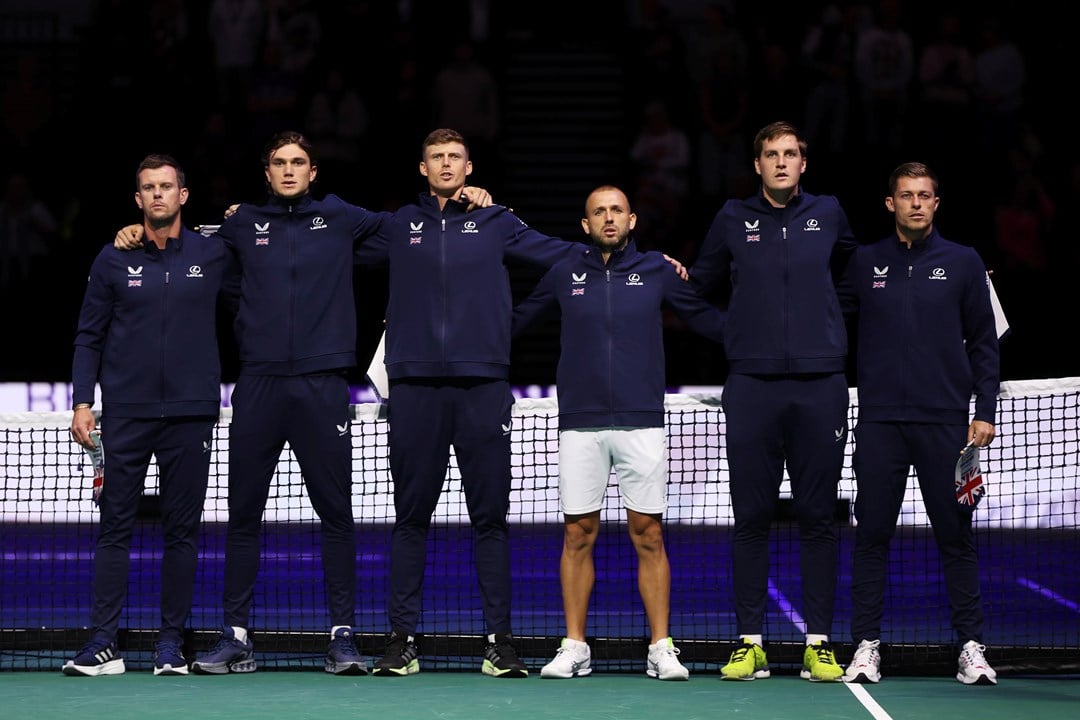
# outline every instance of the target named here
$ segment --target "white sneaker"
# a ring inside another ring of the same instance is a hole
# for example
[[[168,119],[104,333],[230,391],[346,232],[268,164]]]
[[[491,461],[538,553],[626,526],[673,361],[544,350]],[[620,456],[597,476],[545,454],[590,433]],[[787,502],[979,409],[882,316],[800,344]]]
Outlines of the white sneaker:
[[[587,643],[570,639],[564,637],[553,660],[544,666],[541,671],[541,678],[552,678],[565,679],[586,676],[591,673],[591,649]]]
[[[879,650],[880,640],[869,641],[864,639],[860,641],[852,660],[845,671],[844,681],[854,683],[877,683],[881,680],[880,668],[881,660]]]
[[[958,662],[957,680],[964,684],[992,685],[996,684],[996,671],[989,665],[984,656],[986,647],[973,639],[964,644]]]
[[[687,680],[689,676],[689,670],[677,659],[680,652],[678,648],[674,646],[672,639],[669,637],[648,646],[647,675],[662,680]]]

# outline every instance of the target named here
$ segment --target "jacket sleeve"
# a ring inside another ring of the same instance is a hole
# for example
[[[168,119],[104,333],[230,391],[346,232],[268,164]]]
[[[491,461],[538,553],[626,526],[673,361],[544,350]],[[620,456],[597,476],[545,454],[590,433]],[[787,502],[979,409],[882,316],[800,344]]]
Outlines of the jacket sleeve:
[[[346,204],[349,224],[354,241],[354,263],[364,265],[383,265],[387,260],[393,214],[385,211],[373,212],[357,206]]]
[[[695,262],[688,270],[690,281],[702,296],[709,296],[720,287],[730,284],[730,275],[731,257],[726,235],[725,206],[716,215],[702,243],[701,249]]]
[[[103,349],[113,315],[115,299],[106,277],[107,263],[105,256],[107,249],[103,249],[92,264],[80,312],[77,331],[75,337],[72,370],[72,404],[94,403],[95,388],[99,375]]]
[[[704,299],[693,285],[680,279],[674,272],[663,273],[664,281],[664,302],[669,305],[680,319],[684,321],[691,330],[718,343],[723,343],[723,335],[727,314]]]
[[[847,217],[842,207],[837,200],[837,238],[830,259],[830,267],[837,296],[843,314],[849,318],[854,315],[857,310],[857,302],[853,274],[853,267],[858,244]]]
[[[569,253],[572,249],[582,247],[581,243],[568,241],[558,237],[546,235],[532,228],[508,210],[494,217],[494,222],[498,223],[498,232],[503,233],[506,238],[505,249],[506,256],[510,259],[546,269],[550,268]]]
[[[974,249],[969,249],[971,259],[966,271],[967,281],[965,288],[963,315],[963,328],[965,339],[965,346],[972,370],[975,401],[975,412],[974,419],[991,423],[995,423],[997,399],[1000,388],[1000,350],[993,310],[990,299],[989,280],[982,262]]]
[[[555,279],[557,275],[556,269],[552,268],[541,279],[531,294],[515,306],[512,317],[512,324],[511,337],[517,337],[528,328],[541,319],[548,319],[557,315],[555,311],[558,305],[555,295]]]

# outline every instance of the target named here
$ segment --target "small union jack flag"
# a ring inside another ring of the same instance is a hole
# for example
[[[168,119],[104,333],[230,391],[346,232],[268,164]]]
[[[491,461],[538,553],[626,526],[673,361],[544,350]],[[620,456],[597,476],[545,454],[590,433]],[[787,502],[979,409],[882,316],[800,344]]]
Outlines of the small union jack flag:
[[[255,241],[255,246],[268,246],[269,242],[269,238],[257,237]]]
[[[960,478],[956,482],[956,492],[958,503],[974,507],[981,500],[985,490],[981,471],[977,463],[965,468]]]
[[[879,288],[883,288],[887,285],[885,281],[873,281],[872,287],[876,289]]]
[[[571,292],[572,296],[584,295],[585,289],[583,288],[573,288]]]
[[[141,279],[128,279],[128,287],[141,287],[142,283]]]

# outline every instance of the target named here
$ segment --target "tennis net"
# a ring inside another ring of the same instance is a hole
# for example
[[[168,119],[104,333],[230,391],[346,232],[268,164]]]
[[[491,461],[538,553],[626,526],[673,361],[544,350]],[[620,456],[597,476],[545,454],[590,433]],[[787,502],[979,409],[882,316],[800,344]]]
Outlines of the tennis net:
[[[1080,377],[1002,383],[996,440],[982,455],[989,492],[975,512],[989,659],[1000,672],[1080,672],[1080,491],[1080,422]],[[0,550],[4,555],[0,592],[0,669],[55,669],[89,638],[92,560],[97,527],[88,459],[69,437],[70,413],[0,414]],[[664,535],[672,568],[671,631],[686,663],[697,672],[718,671],[736,636],[731,570],[731,511],[723,413],[718,394],[670,394],[666,401],[670,473]],[[558,503],[557,405],[555,398],[519,399],[514,409],[511,516],[514,628],[520,654],[535,668],[555,652],[564,630],[559,575],[562,529]],[[329,626],[320,564],[318,522],[305,493],[299,467],[287,446],[280,459],[264,518],[261,567],[250,625],[262,669],[321,668]],[[883,632],[889,674],[919,674],[954,669],[956,655],[937,549],[912,475],[893,546]],[[484,626],[472,559],[472,538],[456,460],[451,454],[444,491],[431,527],[419,641],[424,670],[478,668]],[[356,404],[353,427],[354,509],[358,541],[357,638],[365,655],[380,655],[388,628],[386,610],[389,538],[394,516],[384,407]],[[636,564],[613,475],[609,485],[595,557],[596,578],[587,628],[598,670],[641,671],[649,632],[637,589]],[[148,667],[159,618],[161,540],[156,469],[151,465],[131,546],[132,565],[119,643],[130,668]],[[229,412],[226,408],[216,429],[209,491],[205,506],[195,601],[185,643],[189,658],[211,643],[220,630],[227,501]],[[785,477],[771,537],[769,599],[765,635],[770,660],[780,671],[801,666],[803,636],[798,537]],[[844,662],[851,655],[848,634],[854,486],[850,434],[835,515],[842,543],[834,641]],[[857,422],[857,397],[853,390],[849,426]]]

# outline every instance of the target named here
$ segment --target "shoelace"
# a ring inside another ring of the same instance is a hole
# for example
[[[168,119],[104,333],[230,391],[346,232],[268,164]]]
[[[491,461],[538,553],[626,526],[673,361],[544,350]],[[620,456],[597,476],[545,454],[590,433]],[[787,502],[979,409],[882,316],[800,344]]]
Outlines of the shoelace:
[[[830,647],[824,644],[817,646],[811,646],[815,653],[819,662],[827,664],[836,664],[835,658]]]
[[[746,658],[747,654],[753,650],[752,646],[748,644],[745,644],[738,647],[733,653],[730,662],[735,663],[743,662]]]
[[[852,664],[856,666],[876,665],[879,654],[876,644],[868,647],[859,648],[856,652]]]
[[[166,641],[160,642],[155,646],[156,653],[159,655],[174,655],[179,657],[182,656],[180,645],[174,642]]]
[[[963,655],[967,663],[973,667],[986,667],[987,665],[984,655],[985,647],[984,645],[978,645],[964,650]]]

